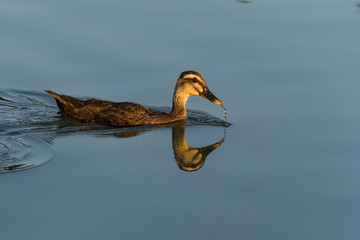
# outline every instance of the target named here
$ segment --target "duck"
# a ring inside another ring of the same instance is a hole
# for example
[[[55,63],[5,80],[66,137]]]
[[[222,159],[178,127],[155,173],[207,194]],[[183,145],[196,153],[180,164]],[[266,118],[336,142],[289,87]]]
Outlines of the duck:
[[[129,102],[114,102],[96,99],[92,99],[84,100],[66,95],[61,95],[49,90],[44,90],[54,97],[61,113],[86,123],[93,123],[118,127],[127,127],[143,125],[148,125],[165,124],[186,119],[187,114],[185,105],[190,95],[200,96],[218,105],[223,106],[222,101],[217,98],[208,88],[204,78],[201,74],[192,70],[190,71],[185,71],[181,73],[176,83],[173,96],[172,110],[168,113],[149,109],[137,103]]]

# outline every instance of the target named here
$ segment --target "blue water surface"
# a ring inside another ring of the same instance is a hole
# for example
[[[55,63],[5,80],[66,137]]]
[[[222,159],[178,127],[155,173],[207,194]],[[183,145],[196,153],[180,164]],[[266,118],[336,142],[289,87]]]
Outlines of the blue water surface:
[[[360,9],[358,1],[308,0],[295,2],[282,0],[264,1],[211,0],[207,1],[111,1],[36,1],[7,0],[0,3],[0,159],[0,219],[1,239],[308,239],[355,239],[359,236],[360,162],[359,64],[360,60]],[[220,107],[198,97],[190,97],[186,107],[191,110],[186,122],[158,127],[144,127],[133,129],[118,129],[81,123],[58,113],[55,101],[42,90],[47,89],[82,98],[93,97],[115,101],[131,101],[168,110],[171,104],[174,85],[181,71],[196,70],[204,76],[210,89],[227,106],[229,126],[223,123],[224,115]],[[200,151],[205,158],[195,158],[194,151]]]

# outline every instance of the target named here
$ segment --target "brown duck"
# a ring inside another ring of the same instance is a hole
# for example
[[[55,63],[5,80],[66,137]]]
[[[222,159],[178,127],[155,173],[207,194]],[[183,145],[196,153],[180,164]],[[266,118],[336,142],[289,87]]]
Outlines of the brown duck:
[[[184,71],[180,76],[176,84],[173,96],[173,105],[170,113],[166,113],[149,109],[139,104],[130,102],[114,102],[95,99],[81,100],[70,96],[57,94],[49,90],[45,90],[54,97],[61,112],[67,115],[85,122],[92,123],[96,123],[114,126],[131,126],[144,125],[163,124],[185,119],[186,117],[186,110],[185,105],[187,100],[190,95],[199,95],[214,103],[222,106],[222,102],[209,90],[204,79],[200,73],[193,71]]]

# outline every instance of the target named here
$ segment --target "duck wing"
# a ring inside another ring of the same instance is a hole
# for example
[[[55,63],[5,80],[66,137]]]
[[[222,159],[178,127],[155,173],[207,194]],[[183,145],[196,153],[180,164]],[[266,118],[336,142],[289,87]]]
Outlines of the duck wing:
[[[153,117],[161,115],[166,113],[151,110],[139,104],[131,102],[120,102],[116,103],[112,103],[109,105],[100,109],[94,116],[94,121],[98,123],[105,124],[113,126],[133,126],[149,124],[151,123]]]
[[[45,90],[54,97],[61,112],[65,113],[67,115],[85,122],[99,123],[114,126],[131,126],[142,125],[151,123],[152,117],[164,114],[163,112],[151,110],[139,104],[130,102],[113,102],[100,100],[96,99],[82,100],[66,95],[61,95],[49,90]]]

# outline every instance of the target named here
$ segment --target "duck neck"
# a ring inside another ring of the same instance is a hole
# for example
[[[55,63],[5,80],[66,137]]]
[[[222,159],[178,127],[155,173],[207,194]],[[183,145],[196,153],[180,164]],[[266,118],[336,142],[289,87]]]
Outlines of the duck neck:
[[[185,119],[187,114],[186,111],[186,107],[185,107],[187,100],[189,96],[188,95],[184,95],[181,91],[175,91],[174,94],[173,98],[173,102],[172,111],[168,114],[170,115],[175,119],[173,120],[178,120]]]

